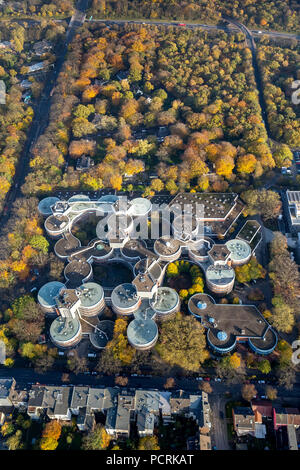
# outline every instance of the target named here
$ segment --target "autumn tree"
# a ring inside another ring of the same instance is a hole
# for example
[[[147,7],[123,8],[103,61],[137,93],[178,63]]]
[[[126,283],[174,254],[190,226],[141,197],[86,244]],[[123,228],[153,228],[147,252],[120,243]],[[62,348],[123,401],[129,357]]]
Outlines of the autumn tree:
[[[203,327],[195,318],[183,316],[182,314],[178,313],[175,319],[162,324],[159,341],[156,347],[157,350],[162,359],[171,365],[177,365],[187,370],[197,371],[201,364],[208,357],[208,353],[206,349],[206,344]]]
[[[58,439],[60,438],[61,432],[61,426],[58,420],[51,420],[50,422],[46,424],[42,434],[42,437],[40,443],[40,449],[43,450],[54,450],[57,448],[58,444]]]
[[[242,396],[244,400],[249,402],[257,395],[257,391],[254,385],[252,384],[244,384],[242,388]]]
[[[157,436],[148,436],[146,437],[140,438],[138,445],[138,450],[142,451],[143,450],[156,450],[154,451],[160,450],[159,443],[158,445],[158,440]]]
[[[264,220],[272,219],[277,217],[280,213],[282,204],[281,205],[280,195],[276,192],[269,190],[264,189],[260,190],[249,190],[241,194],[242,199],[246,202],[247,205],[246,210],[249,215],[253,215],[257,214],[261,215]]]
[[[107,433],[103,425],[97,424],[95,427],[95,429],[84,436],[82,442],[82,446],[83,450],[106,450],[110,444],[111,438]]]

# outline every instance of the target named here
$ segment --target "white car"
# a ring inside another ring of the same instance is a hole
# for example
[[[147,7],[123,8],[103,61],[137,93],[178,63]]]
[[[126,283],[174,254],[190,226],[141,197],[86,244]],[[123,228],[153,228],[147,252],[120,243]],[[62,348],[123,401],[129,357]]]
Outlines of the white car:
[[[258,34],[262,34],[262,31],[258,31]]]

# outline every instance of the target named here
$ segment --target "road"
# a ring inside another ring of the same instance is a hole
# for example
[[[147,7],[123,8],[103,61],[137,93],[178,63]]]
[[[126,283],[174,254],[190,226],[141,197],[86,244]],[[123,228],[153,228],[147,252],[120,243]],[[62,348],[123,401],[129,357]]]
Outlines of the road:
[[[62,373],[57,371],[50,371],[44,374],[38,374],[31,368],[19,368],[9,369],[0,367],[0,378],[15,377],[18,387],[23,387],[29,390],[32,384],[38,383],[42,385],[80,385],[101,387],[115,387],[114,376],[98,376],[83,374],[69,374],[69,383],[62,382]],[[211,432],[212,444],[219,450],[226,450],[230,449],[227,437],[227,425],[225,409],[225,405],[228,400],[237,400],[241,398],[241,384],[233,384],[229,385],[223,382],[210,381],[213,391],[209,396],[209,400],[211,408],[211,419],[212,425]],[[150,376],[143,376],[129,376],[127,389],[165,390],[164,385],[166,381],[166,377]],[[275,402],[285,405],[299,407],[300,403],[300,374],[297,375],[298,380],[291,391],[277,387],[279,397]],[[199,382],[194,378],[176,378],[175,390],[184,390],[187,392],[194,393],[199,390]],[[265,385],[259,384],[254,384],[259,396],[265,395]],[[230,397],[226,398],[226,392],[230,392]],[[219,416],[221,411],[224,417]]]
[[[127,23],[138,24],[152,25],[163,26],[174,26],[181,27],[180,22],[163,20],[160,21],[154,20],[141,19],[137,20],[129,20],[115,19],[111,20],[107,19],[94,19],[90,20],[88,19],[85,21],[92,22],[100,23],[119,24],[123,24]],[[253,34],[258,37],[265,35],[275,38],[284,38],[289,39],[300,40],[300,35],[296,33],[291,33],[272,31],[263,31],[259,34],[257,30],[248,30]],[[187,28],[191,28],[216,29],[228,31],[228,27],[221,25],[190,22],[185,21],[184,25]],[[237,25],[232,22],[232,31],[235,32],[240,29]]]

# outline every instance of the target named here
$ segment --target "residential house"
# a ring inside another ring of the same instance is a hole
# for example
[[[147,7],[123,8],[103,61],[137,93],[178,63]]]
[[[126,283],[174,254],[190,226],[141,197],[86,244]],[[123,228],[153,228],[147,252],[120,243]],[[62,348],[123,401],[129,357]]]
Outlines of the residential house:
[[[1,408],[5,408],[12,407],[13,405],[11,398],[11,396],[15,388],[16,384],[16,382],[14,378],[1,378],[0,381],[0,406]]]
[[[253,410],[249,407],[236,407],[232,409],[234,431],[240,436],[248,434],[255,435],[255,418]]]
[[[285,408],[278,406],[274,406],[273,409],[273,418],[274,428],[276,431],[279,427],[284,426],[292,425],[297,428],[300,426],[300,413],[298,408]]]

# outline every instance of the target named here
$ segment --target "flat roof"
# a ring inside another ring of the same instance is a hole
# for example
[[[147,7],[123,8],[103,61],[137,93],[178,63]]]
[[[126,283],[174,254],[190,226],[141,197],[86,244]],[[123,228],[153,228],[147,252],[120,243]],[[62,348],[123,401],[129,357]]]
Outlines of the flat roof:
[[[87,262],[79,260],[72,260],[65,268],[64,273],[66,278],[73,284],[77,287],[78,286],[83,283],[82,282],[84,278],[85,279],[90,273],[92,269],[90,264]]]
[[[62,288],[66,288],[64,284],[58,281],[52,281],[43,285],[38,292],[38,301],[42,306],[47,307],[53,307],[57,304],[55,299]]]
[[[249,245],[246,241],[237,239],[233,239],[226,242],[226,245],[230,252],[231,253],[230,258],[234,261],[238,261],[247,258],[251,255],[251,249]]]
[[[239,232],[238,231],[237,238],[238,238],[242,239],[249,243],[250,243],[260,228],[260,224],[255,220],[247,220]]]
[[[114,322],[109,320],[101,320],[97,325],[93,333],[90,334],[90,340],[92,344],[93,345],[97,348],[105,348],[108,342],[112,340],[113,336],[114,326]]]
[[[80,321],[76,318],[69,318],[69,317],[65,319],[60,316],[53,321],[50,327],[50,334],[54,341],[62,342],[66,342],[70,340],[77,335],[81,327]]]
[[[183,211],[185,205],[190,204],[194,205],[193,206],[192,212],[195,216],[195,204],[203,205],[203,214],[198,218],[211,219],[225,219],[234,206],[238,198],[237,194],[233,193],[178,193],[173,199],[170,203],[169,206],[177,205],[181,206]]]
[[[136,318],[130,322],[127,328],[127,337],[131,344],[139,346],[145,346],[154,341],[158,334],[158,328],[154,320]]]
[[[104,296],[104,292],[102,287],[101,285],[94,282],[87,282],[80,286],[78,290],[81,292],[80,298],[81,304],[84,307],[91,307],[95,305],[100,301],[102,300]]]
[[[201,317],[201,322],[204,327],[209,328],[210,338],[214,345],[224,347],[225,341],[231,343],[233,338],[239,337],[250,338],[252,343],[259,342],[259,348],[268,350],[276,344],[276,336],[270,328],[268,323],[255,306],[251,305],[216,304],[211,296],[207,294],[199,294],[192,295],[189,301],[188,305],[190,312],[195,314]],[[226,332],[227,336],[223,341],[218,335],[219,332]],[[198,303],[202,304],[198,308]],[[265,340],[261,339],[265,336]]]
[[[131,239],[125,244],[123,248],[121,248],[121,252],[127,257],[132,258],[142,258],[146,256],[144,250],[145,248],[146,250],[146,243],[144,240],[140,239]]]
[[[114,288],[111,295],[111,299],[113,304],[117,307],[124,308],[128,308],[132,307],[138,303],[139,302],[139,298],[137,294],[137,291],[134,285],[130,283],[124,283]]]
[[[225,285],[232,281],[235,277],[235,272],[233,268],[227,265],[215,265],[217,266],[212,265],[207,268],[206,273],[206,278],[211,282],[218,285]]]
[[[49,231],[58,232],[65,228],[68,224],[70,219],[66,216],[62,214],[57,214],[55,215],[51,215],[47,218],[45,222],[45,226]]]
[[[146,214],[151,210],[152,204],[148,199],[139,197],[141,198],[135,198],[131,200],[131,204],[130,213],[135,216],[141,216]]]
[[[181,245],[179,241],[179,240],[172,238],[166,237],[162,237],[156,240],[155,239],[154,247],[158,254],[161,255],[169,256],[174,254],[180,249]]]
[[[151,275],[152,278],[156,280],[160,277],[161,273],[161,268],[155,257],[155,255],[151,257],[144,258],[137,262],[134,267],[134,273],[136,276],[147,273]]]
[[[43,198],[39,203],[38,205],[38,209],[41,214],[46,216],[47,215],[51,215],[52,213],[51,206],[55,204],[58,200],[59,202],[59,198],[54,196],[50,196],[50,197]]]
[[[84,201],[89,201],[90,199],[88,195],[82,194],[77,194],[73,195],[70,199],[69,197],[68,201],[70,203]]]
[[[177,292],[173,289],[169,287],[160,287],[157,289],[157,293],[154,297],[150,302],[151,307],[156,311],[160,313],[165,313],[170,311],[174,309],[178,305],[179,301],[179,296]]]

